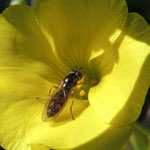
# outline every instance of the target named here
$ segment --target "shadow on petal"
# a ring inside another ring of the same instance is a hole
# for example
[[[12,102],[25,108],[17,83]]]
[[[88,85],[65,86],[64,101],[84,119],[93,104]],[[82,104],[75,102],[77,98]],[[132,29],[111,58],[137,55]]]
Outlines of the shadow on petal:
[[[113,42],[115,43],[110,44],[105,50],[104,48],[104,53],[97,57],[93,59],[91,59],[90,64],[90,66],[92,70],[91,72],[95,71],[93,70],[98,70],[99,79],[100,81],[102,77],[110,73],[111,73],[112,70],[116,62],[117,64],[119,60],[119,53],[118,49],[121,43],[124,38],[125,34],[125,32],[121,32],[121,33],[118,38]]]
[[[148,88],[150,84],[150,41],[150,28],[147,24],[142,17],[136,14],[129,14],[129,17],[126,26],[123,36],[117,46],[116,49],[112,47],[102,55],[101,59],[95,61],[94,65],[98,67],[99,65],[100,74],[101,80],[100,78],[100,83],[96,86],[90,89],[89,96],[89,100],[91,105],[98,113],[103,120],[108,123],[114,124],[119,126],[122,125],[129,124],[133,122],[137,119],[140,114]]]
[[[54,120],[50,122],[50,126],[53,127],[55,127],[60,126],[65,124],[66,123],[75,121],[72,119],[72,118],[70,110],[70,106],[71,106],[72,99],[67,100],[69,101],[66,105],[64,109],[62,111]],[[73,114],[75,120],[83,114],[81,113],[85,113],[84,112],[88,107],[88,102],[89,101],[85,100],[85,104],[84,105],[81,101],[80,103],[81,100],[75,100],[72,108]]]

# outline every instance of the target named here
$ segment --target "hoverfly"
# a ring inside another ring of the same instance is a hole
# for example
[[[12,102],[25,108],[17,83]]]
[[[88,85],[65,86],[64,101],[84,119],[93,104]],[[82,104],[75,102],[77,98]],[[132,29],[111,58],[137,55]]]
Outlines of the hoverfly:
[[[42,120],[45,121],[50,121],[54,119],[63,109],[67,102],[73,90],[73,89],[82,78],[82,76],[81,72],[79,72],[76,68],[75,70],[71,70],[68,74],[62,81],[59,88],[51,94],[50,95],[50,96],[47,102],[44,107],[44,109],[42,115]],[[74,118],[72,113],[72,109],[70,109],[72,117],[73,120]]]

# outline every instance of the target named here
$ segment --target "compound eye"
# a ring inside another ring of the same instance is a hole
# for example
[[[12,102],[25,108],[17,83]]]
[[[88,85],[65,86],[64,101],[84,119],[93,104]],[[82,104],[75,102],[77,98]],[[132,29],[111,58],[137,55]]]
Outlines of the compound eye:
[[[74,74],[75,72],[76,71],[73,70],[69,71],[68,75],[69,74]]]
[[[82,78],[82,74],[80,72],[76,72],[75,74],[80,80]]]
[[[72,70],[68,72],[68,74],[72,74],[74,72]]]

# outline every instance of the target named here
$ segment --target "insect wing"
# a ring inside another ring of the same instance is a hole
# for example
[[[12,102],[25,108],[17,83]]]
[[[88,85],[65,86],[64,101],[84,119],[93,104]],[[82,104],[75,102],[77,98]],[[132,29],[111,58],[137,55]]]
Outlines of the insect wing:
[[[60,89],[54,91],[49,98],[46,103],[43,110],[42,116],[42,120],[47,122],[52,120],[56,118],[63,109],[67,101],[67,97],[65,92],[62,88],[58,88]]]
[[[59,92],[60,88],[58,89],[53,91],[50,95],[50,96],[47,101],[44,107],[42,115],[42,120],[45,121],[50,121],[53,119],[49,117],[48,117],[47,113],[49,104],[52,102],[52,99],[54,95],[58,92]]]

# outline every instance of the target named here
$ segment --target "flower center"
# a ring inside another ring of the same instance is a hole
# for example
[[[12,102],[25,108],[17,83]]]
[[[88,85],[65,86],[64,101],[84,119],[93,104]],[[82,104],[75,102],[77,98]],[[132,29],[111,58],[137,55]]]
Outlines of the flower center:
[[[75,98],[83,100],[88,100],[88,93],[91,87],[96,86],[98,84],[99,80],[95,78],[93,78],[87,75],[83,75],[82,79],[79,81],[76,87],[73,92],[75,94],[72,94],[76,97]]]

